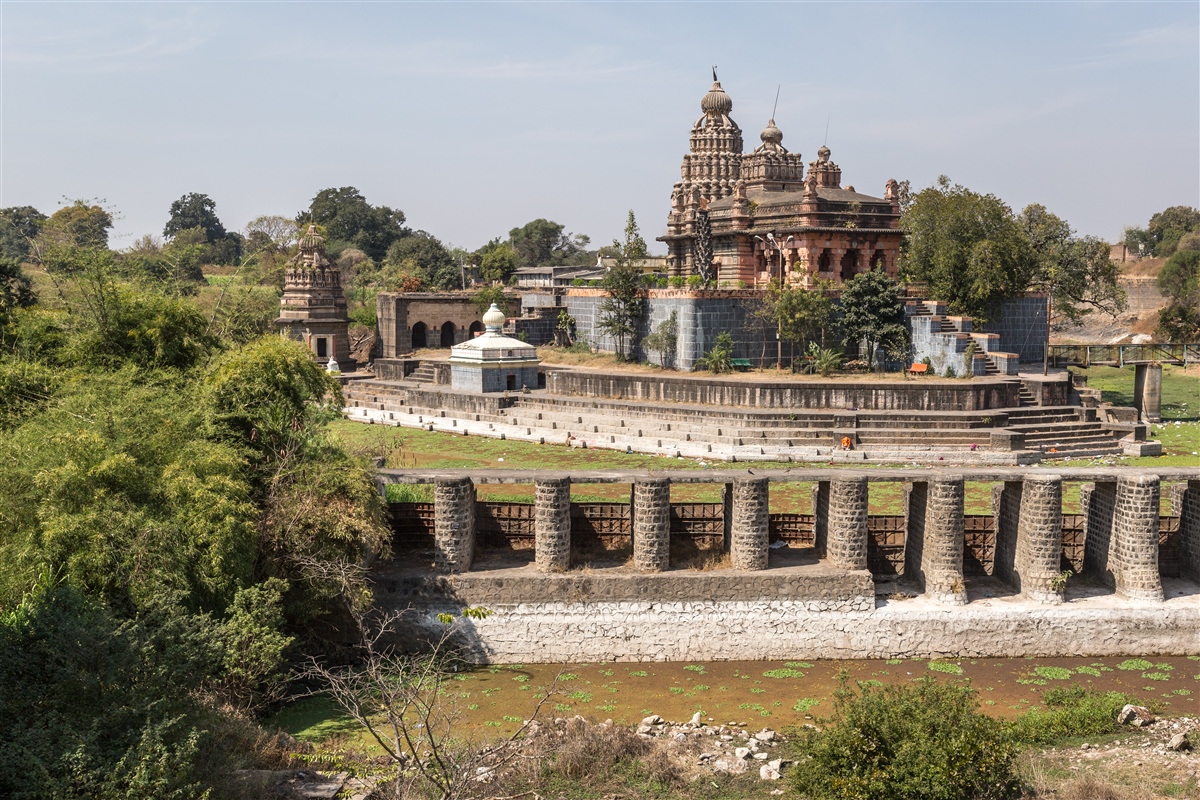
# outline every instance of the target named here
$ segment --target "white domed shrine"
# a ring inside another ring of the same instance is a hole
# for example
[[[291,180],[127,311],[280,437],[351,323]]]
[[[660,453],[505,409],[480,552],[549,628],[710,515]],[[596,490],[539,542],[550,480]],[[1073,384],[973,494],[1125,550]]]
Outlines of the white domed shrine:
[[[486,331],[475,338],[453,346],[449,360],[451,367],[451,384],[453,388],[478,392],[490,392],[538,388],[538,359],[535,347],[523,341],[503,335],[502,330],[506,317],[494,302],[482,318]]]

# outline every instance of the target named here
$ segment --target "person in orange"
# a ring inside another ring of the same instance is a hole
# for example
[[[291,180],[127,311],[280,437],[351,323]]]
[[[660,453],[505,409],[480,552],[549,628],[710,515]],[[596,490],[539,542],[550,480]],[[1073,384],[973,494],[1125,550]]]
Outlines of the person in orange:
[[[841,440],[841,446],[843,450],[851,450],[852,442],[849,436],[844,436]]]

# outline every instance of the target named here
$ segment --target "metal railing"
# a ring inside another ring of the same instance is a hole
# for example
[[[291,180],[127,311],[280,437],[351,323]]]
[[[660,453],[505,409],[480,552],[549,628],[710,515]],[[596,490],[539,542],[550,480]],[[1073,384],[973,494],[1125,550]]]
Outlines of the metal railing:
[[[1193,363],[1200,363],[1200,343],[1186,344],[1128,344],[1106,345],[1051,345],[1049,349],[1049,365],[1055,367],[1078,366],[1082,367],[1099,366],[1122,366],[1141,363],[1168,363],[1186,366]]]

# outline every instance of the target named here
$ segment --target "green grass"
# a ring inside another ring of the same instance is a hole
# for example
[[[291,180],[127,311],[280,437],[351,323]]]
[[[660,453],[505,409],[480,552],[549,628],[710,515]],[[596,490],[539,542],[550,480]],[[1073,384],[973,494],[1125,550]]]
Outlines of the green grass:
[[[1185,374],[1182,367],[1164,364],[1162,386],[1162,415],[1165,420],[1200,420],[1200,377]],[[1089,388],[1101,389],[1103,401],[1119,406],[1133,406],[1134,396],[1134,366],[1124,368],[1104,367],[1093,367],[1087,370],[1071,370],[1087,376]]]

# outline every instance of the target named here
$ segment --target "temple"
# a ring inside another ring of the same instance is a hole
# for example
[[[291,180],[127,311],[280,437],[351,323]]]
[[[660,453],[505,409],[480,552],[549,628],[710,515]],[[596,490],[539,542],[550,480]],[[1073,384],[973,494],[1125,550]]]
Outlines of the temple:
[[[839,282],[876,267],[895,277],[901,240],[899,185],[888,179],[883,198],[858,193],[853,186],[841,187],[842,169],[830,159],[831,151],[823,145],[805,173],[803,158],[782,146],[783,134],[772,118],[760,136],[762,144],[748,154],[743,154],[742,132],[730,115],[733,104],[714,74],[713,86],[700,102],[703,113],[692,126],[689,153],[684,156],[680,181],[674,185],[666,234],[658,239],[668,245],[668,274],[673,277],[698,275],[707,282],[729,287],[759,287],[780,279],[809,288],[817,277]]]
[[[333,360],[341,370],[349,371],[356,367],[350,356],[347,302],[342,289],[339,269],[332,263],[325,252],[325,240],[311,224],[299,243],[299,252],[288,262],[279,317],[276,321],[282,335],[305,343],[318,361],[334,368]]]

